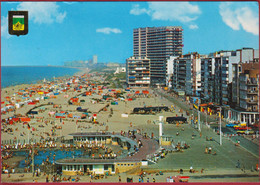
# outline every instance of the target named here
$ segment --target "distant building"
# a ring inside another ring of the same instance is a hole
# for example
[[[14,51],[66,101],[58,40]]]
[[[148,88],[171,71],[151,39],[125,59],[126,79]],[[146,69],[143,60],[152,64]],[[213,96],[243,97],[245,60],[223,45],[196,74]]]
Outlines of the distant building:
[[[150,59],[150,70],[151,86],[166,86],[166,59],[170,58],[170,56],[179,56],[182,54],[183,44],[183,36],[182,34],[183,30],[181,26],[167,26],[163,27],[152,27],[138,28],[133,30],[133,57],[145,57]]]
[[[72,61],[68,62],[64,62],[64,66],[69,67],[86,67],[86,65],[87,63],[83,61]]]
[[[123,73],[121,72],[126,72],[126,67],[117,67],[116,72],[115,70],[114,74]]]
[[[97,55],[93,55],[93,59],[92,60],[93,64],[97,64],[98,62],[98,56]]]
[[[126,82],[129,88],[130,87],[148,87],[150,84],[150,59],[149,59],[146,57],[136,56],[135,58],[134,56],[129,58],[128,58],[126,62]]]
[[[108,67],[120,67],[120,64],[118,63],[114,63],[110,62],[105,65]]]

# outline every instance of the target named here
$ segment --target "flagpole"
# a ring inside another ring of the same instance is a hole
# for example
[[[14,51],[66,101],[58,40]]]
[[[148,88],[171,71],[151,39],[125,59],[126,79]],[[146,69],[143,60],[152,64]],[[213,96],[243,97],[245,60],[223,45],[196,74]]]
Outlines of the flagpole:
[[[28,129],[28,145],[29,143],[29,139],[30,129]]]

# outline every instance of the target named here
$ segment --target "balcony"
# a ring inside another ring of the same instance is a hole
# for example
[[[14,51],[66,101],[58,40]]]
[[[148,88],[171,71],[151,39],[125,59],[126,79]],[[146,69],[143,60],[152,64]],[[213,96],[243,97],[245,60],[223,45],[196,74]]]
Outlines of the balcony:
[[[247,85],[257,85],[257,80],[254,78],[249,78],[247,81]]]
[[[247,98],[246,101],[247,103],[252,104],[257,104],[258,102],[258,100],[256,99],[252,99],[254,100]]]
[[[247,92],[247,94],[258,95],[258,91],[256,90],[252,90],[248,89]]]
[[[222,70],[222,74],[228,74],[228,71],[226,70]]]
[[[222,77],[221,80],[224,81],[228,81],[228,77]]]

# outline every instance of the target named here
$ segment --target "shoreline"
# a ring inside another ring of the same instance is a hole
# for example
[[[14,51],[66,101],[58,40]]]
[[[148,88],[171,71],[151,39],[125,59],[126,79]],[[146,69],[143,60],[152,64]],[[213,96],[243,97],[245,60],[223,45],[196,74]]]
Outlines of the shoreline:
[[[69,78],[73,76],[77,76],[81,75],[90,71],[90,69],[88,68],[74,67],[58,66],[1,66],[4,67],[47,67],[64,68],[68,68],[75,69],[79,70],[71,75],[66,75],[55,77],[57,79],[62,79]],[[13,88],[17,86],[27,86],[41,84],[43,83],[44,77],[43,78],[43,79],[38,81],[34,83],[23,83],[19,84],[11,85],[5,87],[1,87],[1,91],[2,91],[8,88]],[[52,80],[49,82],[53,82],[55,80]]]

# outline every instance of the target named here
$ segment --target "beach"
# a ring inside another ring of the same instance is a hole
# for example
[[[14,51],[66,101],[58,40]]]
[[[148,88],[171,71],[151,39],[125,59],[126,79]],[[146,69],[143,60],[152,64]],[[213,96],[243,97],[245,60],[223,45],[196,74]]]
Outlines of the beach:
[[[232,141],[228,138],[223,138],[223,148],[216,142],[210,143],[204,139],[206,136],[210,136],[217,140],[219,136],[206,125],[202,125],[202,131],[203,137],[199,136],[199,132],[191,126],[191,116],[187,115],[186,111],[180,108],[163,96],[157,92],[166,93],[162,89],[130,89],[127,91],[124,89],[113,89],[107,86],[101,84],[104,80],[105,74],[89,73],[89,68],[81,71],[72,77],[61,78],[57,78],[55,82],[48,82],[37,84],[21,85],[5,88],[1,90],[1,102],[5,102],[1,107],[11,107],[2,113],[1,138],[2,144],[2,148],[9,150],[26,149],[31,149],[29,145],[34,143],[39,149],[45,149],[49,147],[58,148],[62,145],[61,139],[68,140],[72,139],[71,133],[100,132],[126,132],[130,130],[140,130],[142,134],[146,133],[149,137],[153,133],[156,139],[159,135],[159,125],[158,127],[159,116],[167,117],[176,116],[183,116],[187,118],[187,124],[180,125],[168,124],[164,123],[164,134],[173,136],[175,143],[184,141],[190,145],[190,149],[186,149],[183,153],[170,153],[163,159],[161,159],[155,164],[142,167],[143,170],[152,171],[149,176],[150,182],[156,177],[156,182],[166,182],[167,177],[180,175],[177,171],[181,168],[187,171],[192,165],[197,172],[193,174],[186,172],[183,174],[190,176],[220,175],[229,174],[230,178],[220,178],[216,177],[206,178],[190,178],[189,182],[259,182],[258,172],[250,170],[254,167],[258,160],[258,156],[252,155],[242,148],[236,147]],[[32,180],[32,173],[18,173],[10,176],[9,178],[7,173],[2,175],[2,182],[33,182],[33,180],[40,182],[45,182],[45,176],[36,177]],[[150,107],[167,106],[172,110],[153,114],[132,114],[134,107]],[[7,164],[9,169],[17,167],[18,162],[23,159],[11,156],[2,162]],[[120,173],[124,183],[127,177],[133,177],[134,182],[138,182],[139,175],[134,173]],[[244,157],[242,161],[246,168],[246,172],[240,170],[235,167],[236,161],[242,157],[234,154],[239,154]],[[204,155],[204,147],[210,145],[217,152],[218,156],[208,155]],[[118,182],[118,175],[115,175],[92,182]],[[80,176],[80,182],[90,182],[90,176]],[[84,114],[77,110],[87,109],[88,114]],[[156,172],[165,171],[163,175],[156,176]],[[238,176],[242,174],[244,177],[237,178],[231,176],[235,174]],[[188,102],[180,101],[188,107],[191,105]],[[137,91],[142,92],[147,90],[149,94],[136,93]],[[52,140],[56,142],[50,144],[48,141]],[[202,168],[205,169],[204,173],[200,173]],[[41,144],[48,145],[41,148]],[[180,131],[180,136],[175,134]],[[119,94],[122,96],[115,96]]]

